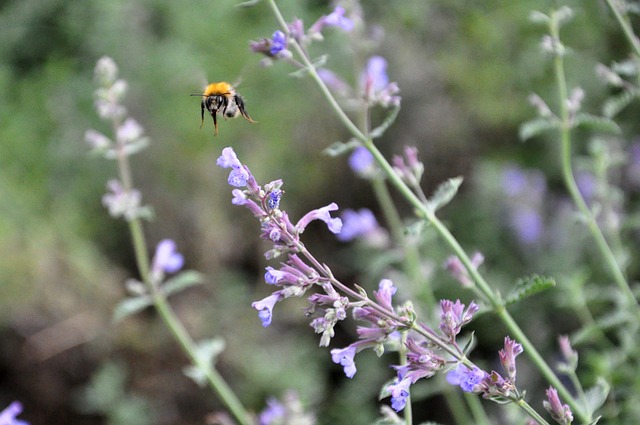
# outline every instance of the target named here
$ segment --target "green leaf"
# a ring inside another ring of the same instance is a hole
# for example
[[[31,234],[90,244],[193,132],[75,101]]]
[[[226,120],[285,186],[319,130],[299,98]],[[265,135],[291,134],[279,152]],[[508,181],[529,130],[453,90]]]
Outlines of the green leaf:
[[[610,387],[609,383],[602,378],[598,378],[598,379],[595,385],[586,391],[585,396],[587,407],[591,413],[595,412],[602,407],[607,398],[610,391]]]
[[[357,140],[351,139],[348,143],[340,142],[335,142],[323,150],[322,153],[328,156],[333,157],[337,157],[349,152],[357,147],[361,145]]]
[[[203,279],[203,275],[200,273],[192,270],[188,270],[178,274],[164,282],[162,287],[165,294],[169,296],[192,286],[202,283]]]
[[[584,113],[579,113],[575,118],[574,123],[574,127],[586,128],[587,129],[616,134],[620,134],[621,130],[617,123],[615,123],[612,119],[593,115]]]
[[[398,106],[393,107],[385,119],[382,124],[375,128],[370,132],[370,138],[378,138],[382,136],[389,126],[391,126],[396,119],[400,110],[400,105],[396,105]]]
[[[519,130],[519,137],[521,141],[525,141],[538,135],[544,132],[560,128],[560,123],[556,120],[551,119],[547,118],[537,118],[526,122],[522,124]]]
[[[551,277],[540,276],[536,274],[529,277],[519,278],[514,287],[505,300],[505,305],[510,305],[548,289],[556,285],[555,279]]]
[[[140,295],[142,296],[130,297],[123,300],[117,304],[114,310],[112,319],[114,323],[117,323],[129,316],[139,312],[153,304],[152,298],[146,295]]]
[[[439,185],[439,186],[436,190],[432,196],[427,202],[427,207],[434,211],[434,212],[441,208],[450,202],[454,197],[463,181],[463,177],[457,176],[459,177],[451,178]]]
[[[207,384],[207,376],[218,355],[225,349],[226,343],[222,338],[214,338],[200,341],[197,345],[195,352],[195,356],[198,363],[183,367],[183,373],[194,381],[198,386],[203,387]]]
[[[634,100],[640,97],[640,91],[636,90],[632,90],[630,91],[625,91],[618,95],[610,98],[606,101],[603,107],[603,115],[608,118],[611,118],[615,116],[630,104]]]
[[[423,234],[425,230],[430,224],[430,223],[424,220],[418,220],[406,226],[404,233],[408,236],[419,236]]]

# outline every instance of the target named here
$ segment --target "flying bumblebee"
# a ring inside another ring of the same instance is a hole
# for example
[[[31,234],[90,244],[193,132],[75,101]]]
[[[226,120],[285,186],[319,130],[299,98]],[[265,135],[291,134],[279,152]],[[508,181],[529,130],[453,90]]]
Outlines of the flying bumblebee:
[[[203,126],[204,120],[205,109],[209,111],[213,119],[215,130],[214,136],[218,134],[217,114],[220,113],[225,118],[233,118],[241,115],[247,120],[252,123],[256,123],[246,112],[244,102],[242,98],[230,84],[226,82],[211,83],[207,86],[202,94],[192,94],[192,96],[202,96],[201,107],[201,116],[202,120],[200,128]]]

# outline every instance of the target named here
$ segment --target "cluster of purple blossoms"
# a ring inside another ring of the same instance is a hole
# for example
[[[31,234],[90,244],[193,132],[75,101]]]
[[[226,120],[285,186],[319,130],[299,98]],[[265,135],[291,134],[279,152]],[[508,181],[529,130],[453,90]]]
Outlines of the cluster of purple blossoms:
[[[323,341],[332,336],[333,325],[346,316],[340,310],[341,299],[329,284],[323,266],[318,263],[311,266],[298,255],[304,248],[299,238],[309,223],[315,220],[323,221],[334,235],[340,233],[342,226],[341,218],[331,217],[331,212],[337,210],[338,206],[334,203],[307,213],[294,225],[290,220],[287,213],[279,208],[282,192],[282,180],[277,180],[260,187],[247,166],[240,162],[232,148],[226,147],[217,161],[218,166],[231,169],[227,182],[234,187],[232,203],[247,207],[261,223],[261,237],[272,242],[273,246],[265,255],[268,260],[283,255],[287,255],[287,261],[283,262],[278,270],[268,266],[265,276],[265,282],[280,288],[264,299],[253,303],[252,307],[257,310],[264,327],[271,323],[273,308],[277,302],[290,297],[302,297],[311,286],[317,285],[325,290],[325,295],[316,295],[311,297],[312,307],[330,305],[324,317],[331,316],[324,324],[314,323],[313,327],[327,334]]]
[[[265,283],[278,287],[271,295],[253,304],[264,327],[271,324],[275,303],[292,296],[301,297],[313,286],[322,290],[308,296],[309,305],[306,314],[313,317],[310,325],[321,337],[320,346],[328,346],[333,336],[336,323],[346,319],[350,309],[354,320],[362,324],[357,327],[358,340],[346,347],[331,350],[332,361],[342,367],[346,376],[352,379],[357,371],[355,355],[365,349],[372,349],[381,356],[387,342],[399,343],[401,333],[406,333],[404,340],[407,363],[393,368],[397,371],[397,378],[386,389],[391,396],[392,408],[399,412],[405,407],[409,394],[409,387],[422,378],[428,378],[449,365],[456,367],[447,374],[447,381],[465,391],[476,393],[492,399],[512,399],[519,396],[515,386],[516,372],[515,359],[523,350],[521,345],[506,337],[504,349],[499,352],[500,360],[508,378],[504,378],[496,372],[487,373],[471,363],[456,340],[464,325],[468,324],[480,308],[474,301],[467,306],[459,301],[441,300],[441,313],[438,331],[416,321],[416,316],[410,304],[394,308],[393,297],[398,290],[389,279],[381,280],[377,290],[373,291],[374,299],[369,299],[362,290],[354,292],[335,280],[327,267],[316,260],[304,247],[299,237],[311,220],[322,220],[334,234],[339,234],[343,224],[339,218],[331,217],[330,212],[337,210],[337,205],[331,204],[308,213],[294,225],[279,205],[282,195],[282,180],[277,180],[260,187],[247,166],[240,162],[232,148],[226,147],[216,163],[222,167],[231,169],[227,181],[234,187],[232,204],[246,206],[262,224],[261,237],[272,242],[273,246],[266,254],[267,259],[286,254],[287,259],[278,268],[266,267]]]
[[[15,418],[22,413],[23,409],[22,403],[18,401],[14,401],[8,406],[4,410],[0,411],[0,425],[29,425],[29,422]]]
[[[404,156],[394,155],[392,162],[394,170],[399,177],[406,183],[411,186],[416,186],[420,183],[424,170],[424,165],[418,158],[418,151],[416,147],[406,146],[404,148]]]
[[[292,56],[292,52],[288,49],[290,40],[294,40],[302,47],[307,46],[311,41],[323,39],[322,32],[329,27],[336,27],[346,31],[352,31],[355,25],[353,20],[346,16],[346,10],[338,5],[332,13],[321,17],[305,31],[303,23],[301,19],[296,19],[288,24],[287,33],[277,29],[273,34],[271,38],[263,38],[258,41],[251,41],[250,48],[253,52],[263,54],[272,59],[286,59]]]

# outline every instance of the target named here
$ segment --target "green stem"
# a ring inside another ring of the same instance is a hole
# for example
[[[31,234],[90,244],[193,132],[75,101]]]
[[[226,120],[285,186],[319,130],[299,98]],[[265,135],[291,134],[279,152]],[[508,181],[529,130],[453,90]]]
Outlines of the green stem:
[[[564,68],[564,62],[561,54],[556,54],[554,61],[554,69],[559,93],[561,128],[560,134],[561,138],[561,163],[564,182],[574,203],[585,219],[587,227],[597,246],[614,280],[625,297],[629,305],[637,305],[638,301],[630,287],[610,247],[599,226],[595,217],[582,197],[574,177],[572,165],[572,153],[570,112],[567,102],[569,96]],[[553,14],[549,24],[551,36],[559,43],[559,24]]]
[[[626,37],[634,51],[636,56],[640,58],[640,42],[634,33],[630,23],[627,16],[622,14],[618,8],[614,3],[614,0],[606,0],[607,4],[614,14]]]
[[[153,297],[154,305],[160,317],[189,359],[191,363],[204,373],[214,393],[218,396],[241,425],[252,425],[255,423],[235,394],[215,368],[208,364],[204,364],[197,354],[197,346],[169,304],[165,294],[161,290],[153,281],[151,277],[148,250],[141,219],[135,218],[128,221],[129,228],[134,248],[134,255],[141,279],[145,284]],[[118,153],[118,169],[123,188],[127,193],[133,189],[133,182],[128,157],[124,152],[123,146],[119,146]]]

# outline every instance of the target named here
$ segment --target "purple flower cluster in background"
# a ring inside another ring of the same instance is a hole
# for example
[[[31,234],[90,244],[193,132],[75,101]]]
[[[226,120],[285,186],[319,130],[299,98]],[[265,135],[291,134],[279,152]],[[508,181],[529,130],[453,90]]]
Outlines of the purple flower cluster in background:
[[[14,401],[8,406],[4,410],[0,411],[0,425],[29,425],[29,422],[15,418],[22,413],[23,409],[22,403],[18,401]]]
[[[547,188],[545,176],[537,170],[524,170],[515,166],[509,166],[502,172],[502,188],[506,198],[507,213],[509,226],[515,233],[520,243],[527,246],[539,242],[544,232],[545,227],[542,212]]]

